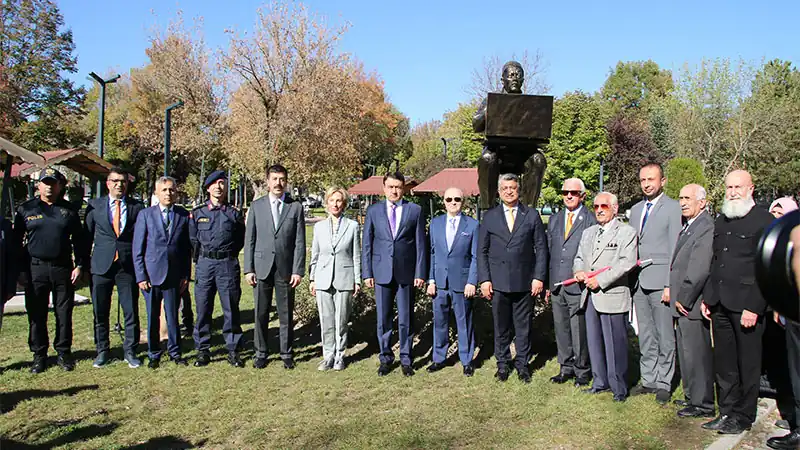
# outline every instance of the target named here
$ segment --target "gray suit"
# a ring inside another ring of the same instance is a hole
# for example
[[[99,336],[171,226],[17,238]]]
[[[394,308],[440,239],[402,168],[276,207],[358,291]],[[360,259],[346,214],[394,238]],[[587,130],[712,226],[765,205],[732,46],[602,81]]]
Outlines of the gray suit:
[[[640,260],[652,259],[652,263],[640,269],[638,275],[638,282],[633,297],[639,331],[641,385],[645,387],[670,391],[675,368],[675,339],[672,313],[669,306],[661,301],[664,288],[669,286],[669,266],[681,227],[681,212],[679,203],[662,193],[660,198],[649,212],[645,226],[641,227],[643,215],[646,211],[646,201],[641,201],[631,208],[631,225],[639,231],[638,256]]]
[[[323,357],[326,361],[343,360],[347,344],[348,322],[355,285],[361,283],[361,255],[359,226],[357,222],[341,216],[338,230],[334,233],[332,226],[332,220],[328,218],[315,224],[312,245],[311,261],[309,269],[309,280],[315,283],[317,304],[319,310],[323,352]]]
[[[554,284],[573,277],[573,264],[579,245],[583,231],[597,222],[593,214],[583,205],[574,216],[569,234],[565,237],[568,209],[563,209],[550,218],[548,225],[549,267],[549,288],[551,292],[551,301],[553,312],[556,342],[558,351],[558,361],[561,366],[560,373],[567,376],[573,375],[580,379],[588,379],[590,375],[589,357],[586,337],[585,314],[580,308],[582,285],[575,284],[564,287],[555,287]]]
[[[288,283],[292,274],[302,275],[305,271],[305,225],[302,205],[285,193],[284,202],[280,210],[279,219],[276,227],[273,217],[269,194],[252,202],[247,215],[244,252],[244,274],[255,273],[258,281],[255,290],[255,333],[254,345],[256,358],[267,358],[267,334],[273,290],[276,294],[276,305],[280,326],[280,355],[283,360],[292,359],[294,291]]]
[[[615,396],[627,396],[627,362],[628,354],[626,313],[631,309],[631,297],[628,274],[636,265],[637,233],[633,228],[614,219],[603,230],[600,225],[594,225],[583,232],[573,267],[574,273],[595,271],[607,267],[611,268],[595,276],[600,286],[597,291],[591,292],[585,289],[581,296],[581,307],[586,309],[586,324],[592,373],[594,380],[592,390],[611,389]]]
[[[711,345],[710,323],[703,319],[701,312],[702,293],[709,276],[713,249],[714,221],[706,211],[699,214],[686,229],[680,233],[672,259],[670,274],[670,306],[677,320],[677,349],[686,400],[690,405],[710,411],[714,410],[714,387],[713,357]],[[675,307],[677,301],[688,311],[688,317],[678,313]]]

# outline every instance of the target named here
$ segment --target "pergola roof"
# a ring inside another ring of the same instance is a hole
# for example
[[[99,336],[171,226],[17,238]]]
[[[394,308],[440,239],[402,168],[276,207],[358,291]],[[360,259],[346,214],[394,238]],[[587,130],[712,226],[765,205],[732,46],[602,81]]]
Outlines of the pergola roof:
[[[465,196],[479,196],[478,175],[477,168],[449,168],[443,170],[424,181],[412,189],[414,194],[427,193],[436,193],[443,195],[446,189],[453,187],[460,188]]]
[[[71,149],[43,152],[44,162],[43,166],[62,165],[82,175],[92,179],[101,178],[108,174],[113,165],[107,161],[104,160],[92,152],[82,148]],[[23,163],[12,166],[11,177],[31,176],[39,171],[42,167],[29,163]]]
[[[45,161],[43,157],[35,153],[13,143],[1,137],[0,138],[0,148],[16,158],[15,159],[44,167]]]
[[[352,186],[348,189],[348,193],[352,195],[383,195],[383,176],[372,176]],[[405,192],[407,193],[411,192],[418,184],[414,179],[407,178],[405,182]]]

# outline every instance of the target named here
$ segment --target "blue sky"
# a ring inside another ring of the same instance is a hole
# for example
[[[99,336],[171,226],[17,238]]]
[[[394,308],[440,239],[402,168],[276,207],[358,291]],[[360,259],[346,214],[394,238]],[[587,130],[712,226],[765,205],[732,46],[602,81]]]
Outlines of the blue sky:
[[[304,3],[333,22],[349,21],[352,25],[342,44],[342,50],[353,54],[383,78],[390,100],[415,123],[438,118],[469,98],[465,91],[473,69],[481,66],[482,58],[498,54],[503,60],[515,53],[541,51],[548,66],[546,78],[554,96],[578,89],[591,92],[598,90],[617,61],[652,59],[664,68],[679,70],[685,63],[696,64],[704,57],[731,57],[759,62],[763,59],[781,58],[798,64],[800,57],[800,31],[796,21],[800,14],[800,1],[789,0],[754,2],[738,0],[608,1],[520,1],[516,2],[412,0],[402,1],[336,1],[312,0]],[[65,22],[73,31],[78,58],[79,73],[72,78],[86,85],[89,71],[126,73],[130,68],[145,64],[150,28],[167,24],[179,8],[187,19],[202,15],[207,43],[212,47],[227,47],[225,29],[252,30],[256,9],[264,2],[247,0],[143,1],[58,0]]]

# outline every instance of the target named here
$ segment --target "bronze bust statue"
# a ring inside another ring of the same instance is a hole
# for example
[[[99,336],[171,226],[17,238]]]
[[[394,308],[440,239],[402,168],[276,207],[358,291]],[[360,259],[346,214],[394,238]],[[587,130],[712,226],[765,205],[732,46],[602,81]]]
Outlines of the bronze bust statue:
[[[487,209],[494,206],[497,193],[498,176],[503,173],[513,173],[521,175],[521,201],[528,206],[536,207],[546,167],[546,159],[538,147],[549,142],[552,124],[552,113],[553,97],[547,96],[523,95],[524,71],[521,65],[515,61],[509,61],[502,68],[502,78],[503,92],[499,94],[490,93],[480,106],[473,119],[474,132],[485,133],[484,149],[478,163],[480,199],[480,208]]]

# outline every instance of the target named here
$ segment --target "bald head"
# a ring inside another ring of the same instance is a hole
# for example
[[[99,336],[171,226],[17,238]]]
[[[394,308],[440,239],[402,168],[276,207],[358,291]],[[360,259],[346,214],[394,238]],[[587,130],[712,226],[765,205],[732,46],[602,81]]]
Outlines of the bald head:
[[[463,191],[460,189],[455,187],[451,187],[446,189],[444,194],[445,208],[449,216],[454,216],[458,214],[462,211],[463,203]]]
[[[726,200],[751,200],[753,194],[754,188],[751,175],[746,170],[734,170],[727,175],[725,179],[726,189]]]

